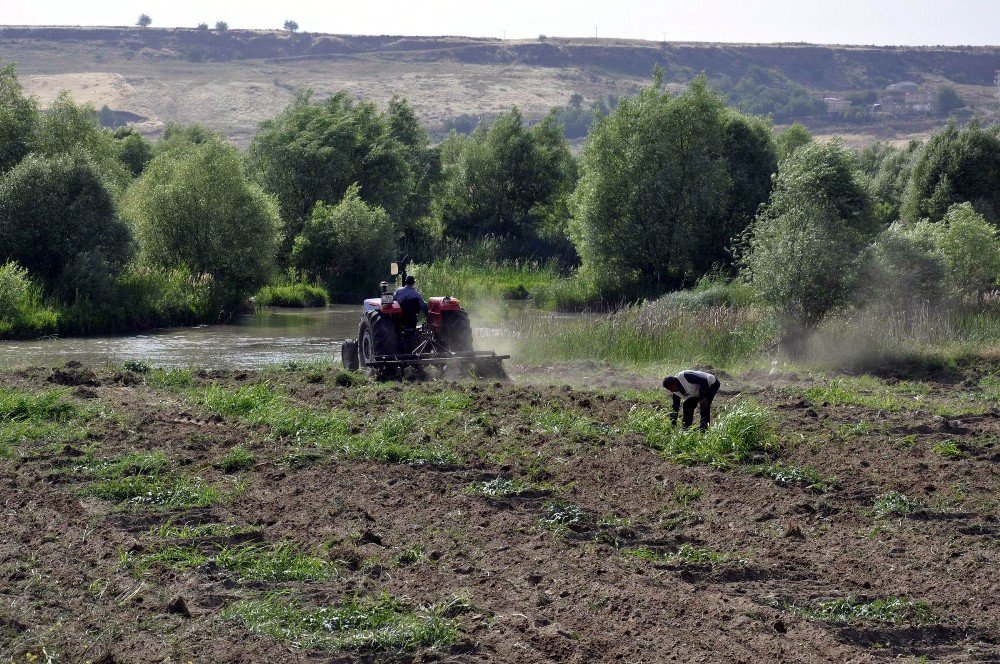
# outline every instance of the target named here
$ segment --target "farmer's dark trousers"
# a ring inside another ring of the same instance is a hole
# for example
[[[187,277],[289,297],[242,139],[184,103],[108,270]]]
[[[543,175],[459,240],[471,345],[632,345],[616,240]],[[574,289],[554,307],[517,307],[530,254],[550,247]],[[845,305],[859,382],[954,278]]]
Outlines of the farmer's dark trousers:
[[[694,411],[696,406],[700,406],[700,428],[705,429],[709,426],[711,418],[711,404],[720,387],[720,382],[717,381],[709,387],[705,394],[699,397],[693,397],[688,399],[683,402],[682,411],[683,409],[682,423],[683,427],[687,428],[691,426],[693,422]]]

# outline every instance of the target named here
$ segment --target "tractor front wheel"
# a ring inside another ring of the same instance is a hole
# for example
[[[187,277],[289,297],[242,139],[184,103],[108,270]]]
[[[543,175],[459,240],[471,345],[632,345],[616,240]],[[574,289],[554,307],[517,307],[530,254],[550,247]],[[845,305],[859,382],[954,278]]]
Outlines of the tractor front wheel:
[[[391,319],[377,313],[372,316],[363,320],[359,330],[359,356],[360,366],[371,376],[379,380],[389,377],[394,370],[372,365],[376,357],[395,355],[399,354],[399,346],[395,325]]]

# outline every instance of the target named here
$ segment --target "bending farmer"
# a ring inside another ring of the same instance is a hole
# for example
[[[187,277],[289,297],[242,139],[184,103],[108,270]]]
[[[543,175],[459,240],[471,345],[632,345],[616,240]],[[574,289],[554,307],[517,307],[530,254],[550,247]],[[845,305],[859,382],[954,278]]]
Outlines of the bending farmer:
[[[683,415],[682,424],[686,429],[692,425],[695,406],[700,406],[701,428],[706,429],[710,423],[711,415],[711,404],[720,386],[718,378],[712,374],[700,371],[686,370],[675,375],[665,377],[662,386],[672,394],[673,406],[671,421],[676,424],[677,417],[683,401]]]

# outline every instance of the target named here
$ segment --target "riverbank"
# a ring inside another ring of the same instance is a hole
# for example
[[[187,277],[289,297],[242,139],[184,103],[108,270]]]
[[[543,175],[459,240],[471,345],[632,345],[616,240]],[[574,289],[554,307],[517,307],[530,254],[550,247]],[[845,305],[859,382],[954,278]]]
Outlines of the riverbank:
[[[0,499],[10,508],[1,513],[0,658],[116,661],[265,659],[280,662],[331,657],[540,662],[693,659],[789,659],[807,649],[829,661],[1000,656],[995,582],[997,497],[992,485],[998,379],[970,367],[960,382],[893,381],[832,375],[750,374],[730,377],[716,404],[718,425],[708,434],[676,435],[665,418],[663,391],[470,383],[378,384],[320,367],[224,371],[79,367],[0,373]]]

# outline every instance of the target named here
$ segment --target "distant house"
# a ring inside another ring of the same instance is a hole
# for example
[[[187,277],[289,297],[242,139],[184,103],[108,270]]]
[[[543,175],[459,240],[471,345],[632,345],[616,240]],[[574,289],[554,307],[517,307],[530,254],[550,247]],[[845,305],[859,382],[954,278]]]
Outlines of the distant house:
[[[916,115],[934,112],[934,96],[931,91],[922,89],[919,84],[911,81],[903,81],[888,86],[879,101],[884,112],[898,116]]]
[[[838,98],[828,97],[823,100],[826,105],[827,113],[830,114],[840,114],[850,110],[852,103],[850,100],[843,100]]]

